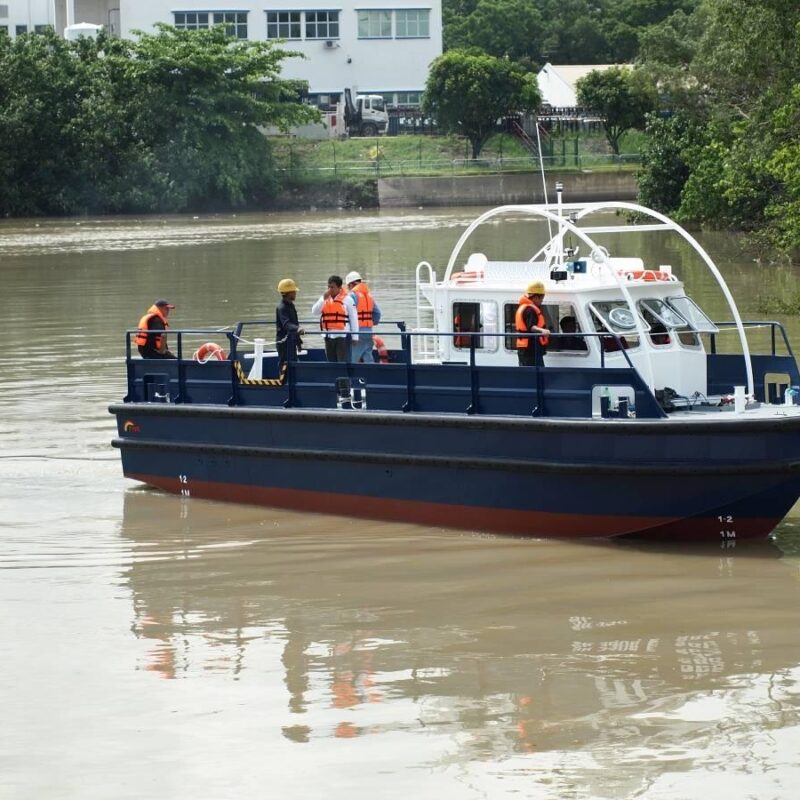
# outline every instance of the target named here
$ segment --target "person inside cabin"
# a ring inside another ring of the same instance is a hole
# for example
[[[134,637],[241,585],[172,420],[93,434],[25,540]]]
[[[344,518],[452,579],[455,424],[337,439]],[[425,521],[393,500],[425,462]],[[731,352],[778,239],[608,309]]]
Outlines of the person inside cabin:
[[[545,294],[543,282],[537,281],[528,285],[525,294],[520,297],[515,317],[515,328],[518,333],[536,333],[540,336],[519,337],[516,341],[519,365],[544,367],[544,356],[549,340],[550,331],[546,326],[546,322],[542,307]]]
[[[358,342],[358,314],[355,298],[344,290],[342,277],[332,274],[328,280],[328,289],[312,307],[312,315],[320,315],[320,327],[323,332],[327,361],[332,362],[345,362],[351,360],[351,343]]]
[[[642,313],[643,317],[650,327],[649,333],[649,337],[653,345],[666,345],[670,344],[671,340],[667,327],[656,317],[646,309],[642,309]]]
[[[581,351],[585,352],[587,349],[586,340],[582,337],[577,335],[579,331],[576,318],[571,315],[563,317],[560,322],[561,333],[568,334],[559,338],[560,350]]]
[[[352,360],[356,362],[375,363],[375,358],[373,352],[373,327],[379,323],[381,318],[381,311],[370,292],[369,288],[357,271],[352,271],[344,278],[348,289],[356,304],[358,319],[358,338],[352,345]]]
[[[600,337],[600,344],[604,352],[616,352],[621,350],[627,350],[630,346],[624,336],[614,335],[606,335]],[[608,333],[608,328],[599,320],[595,320],[595,326],[597,331],[603,333]]]
[[[166,331],[169,327],[168,318],[170,311],[176,307],[163,298],[155,301],[139,321],[138,330],[134,341],[142,358],[153,359],[173,359],[177,357],[168,349]]]
[[[302,343],[300,338],[305,332],[299,324],[295,301],[299,290],[295,281],[289,277],[278,282],[277,289],[281,296],[281,300],[276,307],[276,347],[279,357],[279,375],[281,374],[287,360],[295,360],[298,350],[302,349]]]

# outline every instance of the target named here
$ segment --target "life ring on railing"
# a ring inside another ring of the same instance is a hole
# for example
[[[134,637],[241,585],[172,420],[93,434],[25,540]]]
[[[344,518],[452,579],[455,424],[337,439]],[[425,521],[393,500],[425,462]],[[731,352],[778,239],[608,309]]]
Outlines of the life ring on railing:
[[[199,347],[192,355],[193,360],[199,363],[206,363],[212,360],[225,361],[227,357],[224,351],[218,344],[211,342],[206,342]]]
[[[376,335],[373,338],[374,349],[377,351],[379,362],[384,364],[389,363],[389,354],[383,339]]]
[[[473,271],[453,273],[451,277],[451,283],[458,284],[470,283],[483,280],[484,274],[484,270],[473,270]]]
[[[673,274],[659,270],[636,270],[634,271],[621,271],[620,274],[623,274],[628,281],[639,280],[643,280],[647,282],[662,281],[669,281],[673,280]]]

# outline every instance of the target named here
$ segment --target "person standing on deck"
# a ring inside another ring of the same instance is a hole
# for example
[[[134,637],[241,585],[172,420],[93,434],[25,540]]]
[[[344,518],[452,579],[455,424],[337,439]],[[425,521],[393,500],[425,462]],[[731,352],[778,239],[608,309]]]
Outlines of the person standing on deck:
[[[345,282],[351,295],[355,301],[358,318],[358,341],[352,345],[352,360],[356,362],[375,363],[373,351],[373,327],[380,323],[381,311],[371,294],[367,285],[358,271],[352,271],[345,277]]]
[[[537,342],[534,337],[518,338],[516,344],[520,366],[544,366],[544,354],[549,343],[549,330],[546,326],[546,322],[542,309],[542,305],[545,294],[545,289],[542,282],[537,281],[528,286],[524,295],[520,298],[518,307],[515,317],[515,325],[517,333],[539,333]]]
[[[137,334],[134,341],[142,358],[155,359],[173,359],[177,357],[168,349],[166,331],[169,326],[167,319],[171,310],[177,307],[163,299],[158,299],[153,304],[139,321]]]
[[[295,301],[298,290],[297,285],[293,279],[285,278],[278,283],[277,288],[282,298],[276,307],[276,347],[279,357],[279,376],[282,371],[286,362],[295,359],[297,352],[302,346],[300,338],[305,332],[299,325],[298,316],[295,305]],[[289,345],[290,333],[293,339],[291,351]]]
[[[328,280],[328,289],[312,307],[312,315],[320,314],[320,324],[324,337],[326,354],[328,362],[345,362],[351,359],[351,342],[358,342],[358,316],[355,298],[344,291],[342,277],[333,274]]]

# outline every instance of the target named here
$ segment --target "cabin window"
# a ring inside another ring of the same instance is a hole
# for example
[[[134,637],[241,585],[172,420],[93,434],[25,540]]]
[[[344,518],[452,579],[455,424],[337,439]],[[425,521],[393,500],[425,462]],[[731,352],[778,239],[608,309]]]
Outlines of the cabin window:
[[[572,304],[560,304],[556,306],[545,306],[545,311],[549,310],[553,313],[548,318],[548,328],[554,333],[559,333],[564,335],[551,337],[550,343],[548,347],[548,352],[565,352],[581,354],[588,352],[587,339],[579,334],[583,333],[575,308]]]
[[[609,332],[617,336],[603,336],[599,338],[602,349],[606,352],[610,352],[638,347],[639,343],[636,317],[625,301],[606,301],[591,303],[589,307],[593,318],[596,332]],[[645,329],[649,328],[648,324],[640,317],[639,322]]]
[[[504,338],[504,346],[506,350],[517,352],[516,342],[517,338],[516,333],[516,313],[520,303],[513,304],[504,304],[503,311],[504,332],[507,334]],[[564,308],[572,309],[572,306],[545,303],[542,307],[542,312],[545,318],[545,325],[550,331],[555,331],[559,330],[557,322],[561,317],[559,309]],[[550,340],[552,345],[554,340]]]
[[[719,329],[697,305],[696,303],[686,296],[672,297],[667,299],[667,304],[686,320],[692,329],[700,333],[718,333]]]
[[[649,339],[654,346],[671,345],[679,331],[688,331],[688,322],[674,309],[658,298],[649,298],[638,301],[637,306],[638,311],[649,327]]]
[[[498,349],[498,336],[484,336],[470,335],[479,333],[492,334],[498,333],[497,318],[497,305],[492,302],[454,302],[453,307],[453,332],[457,335],[453,336],[453,345],[455,349],[469,351],[471,344],[470,340],[474,340],[473,346],[478,350],[493,352]]]

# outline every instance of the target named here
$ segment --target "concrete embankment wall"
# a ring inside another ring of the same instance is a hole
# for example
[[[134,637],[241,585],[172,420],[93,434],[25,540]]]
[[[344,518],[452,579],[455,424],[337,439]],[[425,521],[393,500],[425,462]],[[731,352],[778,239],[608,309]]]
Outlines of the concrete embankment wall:
[[[470,176],[385,178],[378,180],[378,203],[380,207],[459,206],[491,206],[522,203],[541,203],[545,201],[540,173]],[[564,202],[585,202],[607,200],[635,200],[637,196],[635,174],[629,171],[612,172],[546,172],[549,201],[555,201],[555,185],[558,180],[564,185]]]

